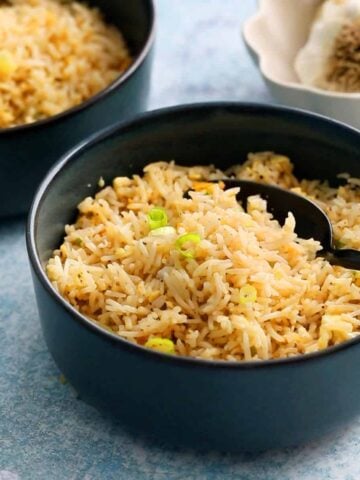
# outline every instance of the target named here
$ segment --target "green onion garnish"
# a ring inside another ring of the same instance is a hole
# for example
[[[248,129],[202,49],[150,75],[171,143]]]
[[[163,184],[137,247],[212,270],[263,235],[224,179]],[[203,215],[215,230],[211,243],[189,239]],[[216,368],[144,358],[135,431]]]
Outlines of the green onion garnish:
[[[189,248],[184,248],[186,244],[191,243],[195,245],[199,243],[201,240],[200,234],[196,233],[189,233],[181,236],[177,239],[175,244],[176,248],[180,253],[183,257],[191,259],[195,258],[195,251]]]
[[[82,239],[79,237],[75,239],[73,243],[78,246],[80,247],[83,246],[83,242],[84,243]]]
[[[175,235],[176,233],[176,229],[173,227],[169,225],[166,225],[168,226],[158,228],[153,230],[150,232],[151,236],[162,236]]]
[[[152,230],[166,226],[168,222],[168,218],[166,212],[163,208],[159,207],[154,207],[149,211],[148,216],[148,220],[151,231]]]
[[[336,239],[334,242],[336,248],[338,249],[342,249],[346,245],[343,241]]]

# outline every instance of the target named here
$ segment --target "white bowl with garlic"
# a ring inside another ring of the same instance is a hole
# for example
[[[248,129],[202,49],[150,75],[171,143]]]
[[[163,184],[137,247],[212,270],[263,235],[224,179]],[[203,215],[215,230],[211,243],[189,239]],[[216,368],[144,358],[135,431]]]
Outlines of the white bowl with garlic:
[[[313,111],[342,121],[360,129],[360,0],[260,0],[257,13],[245,23],[243,30],[244,40],[252,56],[259,67],[265,81],[272,94],[280,103]]]

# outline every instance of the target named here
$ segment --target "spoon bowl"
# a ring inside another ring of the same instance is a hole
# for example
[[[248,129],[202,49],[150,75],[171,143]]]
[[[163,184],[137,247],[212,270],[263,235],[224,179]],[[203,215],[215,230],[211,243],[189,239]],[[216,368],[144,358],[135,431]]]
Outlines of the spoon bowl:
[[[267,203],[268,210],[273,216],[282,226],[290,211],[294,215],[296,222],[295,231],[300,238],[312,238],[320,242],[322,247],[318,254],[325,257],[331,264],[358,270],[360,269],[360,251],[349,249],[338,249],[334,247],[332,225],[326,213],[314,202],[303,196],[273,185],[264,184],[248,180],[228,179],[221,180],[224,184],[226,189],[239,187],[240,191],[237,195],[237,200],[242,204],[245,209],[248,197],[254,195],[260,195]]]

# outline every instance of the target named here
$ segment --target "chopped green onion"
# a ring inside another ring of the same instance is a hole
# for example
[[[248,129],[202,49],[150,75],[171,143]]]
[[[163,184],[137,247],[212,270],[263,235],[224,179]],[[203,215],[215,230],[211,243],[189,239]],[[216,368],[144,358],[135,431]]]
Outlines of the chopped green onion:
[[[82,239],[79,237],[78,237],[74,240],[74,244],[81,247],[82,245],[83,247],[83,243],[84,243]]]
[[[148,216],[148,220],[151,231],[152,230],[160,228],[166,226],[168,222],[168,218],[166,212],[163,208],[159,207],[154,207],[149,211]]]
[[[240,288],[240,295],[239,299],[240,303],[244,304],[251,303],[255,301],[257,297],[257,292],[256,288],[251,285],[247,284]]]
[[[341,249],[341,248],[345,247],[346,244],[342,241],[337,239],[334,242],[335,246],[337,249]]]
[[[163,227],[157,228],[151,231],[150,234],[153,236],[161,236],[174,235],[176,234],[176,230],[174,227],[170,226],[167,226]]]
[[[200,234],[196,233],[189,233],[181,236],[177,239],[175,244],[176,248],[180,253],[183,257],[191,259],[195,258],[195,251],[189,248],[184,248],[186,244],[191,243],[195,245],[199,243],[201,240]]]
[[[159,351],[163,353],[174,354],[175,352],[175,346],[173,341],[169,339],[159,337],[155,337],[147,340],[146,344],[145,342],[145,347],[153,349]]]

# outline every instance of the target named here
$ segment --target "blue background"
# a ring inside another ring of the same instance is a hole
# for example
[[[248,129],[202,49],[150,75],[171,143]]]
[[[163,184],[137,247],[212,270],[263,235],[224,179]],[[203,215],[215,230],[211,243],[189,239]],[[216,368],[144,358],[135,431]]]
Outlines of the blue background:
[[[188,451],[169,451],[166,447],[150,444],[141,439],[129,436],[121,427],[104,419],[102,415],[76,398],[76,394],[69,385],[60,383],[60,375],[47,350],[42,337],[33,292],[25,247],[23,220],[9,220],[0,222],[0,480],[45,479],[76,479],[93,480],[97,479],[216,480],[228,479],[259,480],[355,480],[360,478],[360,419],[355,420],[349,428],[319,442],[300,448],[284,451],[268,452],[260,455],[248,454],[233,455],[211,452],[204,454]],[[241,40],[241,23],[255,11],[255,2],[251,0],[157,0],[158,20],[158,33],[150,103],[151,109],[163,106],[198,101],[221,100],[272,101],[257,71],[252,65]]]

